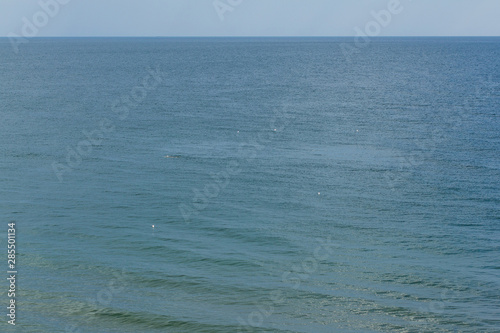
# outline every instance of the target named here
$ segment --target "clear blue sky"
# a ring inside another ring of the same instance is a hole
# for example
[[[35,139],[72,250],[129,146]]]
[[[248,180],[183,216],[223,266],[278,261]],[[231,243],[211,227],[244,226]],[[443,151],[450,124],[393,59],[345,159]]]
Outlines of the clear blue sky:
[[[212,0],[0,0],[0,36],[7,36],[10,32],[21,36],[25,18],[32,24],[36,17],[39,26],[33,36],[236,36],[354,36],[356,26],[363,30],[374,18],[370,12],[387,9],[394,0],[219,0],[218,13]],[[500,0],[399,0],[398,14],[393,14],[388,24],[381,26],[380,31],[374,30],[378,36],[472,36],[477,35],[500,36]],[[40,2],[55,3],[56,1],[69,2],[56,8],[49,5],[50,16],[41,12]]]

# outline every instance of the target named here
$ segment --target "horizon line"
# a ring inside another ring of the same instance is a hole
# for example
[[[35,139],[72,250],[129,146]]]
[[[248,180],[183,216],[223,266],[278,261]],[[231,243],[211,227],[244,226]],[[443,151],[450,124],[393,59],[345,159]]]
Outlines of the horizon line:
[[[176,36],[160,36],[162,35],[154,36],[150,35],[140,36],[107,35],[106,35],[90,35],[86,36],[45,36],[23,37],[29,39],[52,38],[355,38],[359,36],[322,36],[306,35],[302,36],[298,35],[282,36],[261,36],[257,35],[241,36],[198,36],[194,35]],[[389,36],[371,36],[370,39],[385,38],[500,38],[500,35],[393,35]],[[0,36],[0,38],[15,38],[11,36]]]

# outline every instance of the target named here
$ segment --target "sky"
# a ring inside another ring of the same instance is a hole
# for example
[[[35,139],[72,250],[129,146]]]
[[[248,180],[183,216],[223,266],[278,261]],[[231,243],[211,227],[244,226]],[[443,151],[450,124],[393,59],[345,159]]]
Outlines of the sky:
[[[22,0],[0,0],[0,36],[44,37],[53,36],[353,36],[364,33],[373,36],[500,36],[500,0],[214,0]]]

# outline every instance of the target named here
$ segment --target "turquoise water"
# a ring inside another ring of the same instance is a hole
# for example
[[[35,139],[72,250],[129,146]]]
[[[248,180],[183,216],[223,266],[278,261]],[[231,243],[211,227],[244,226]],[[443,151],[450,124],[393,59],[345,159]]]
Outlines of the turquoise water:
[[[17,222],[18,310],[16,332],[498,332],[500,328],[500,153],[500,38],[397,38],[375,39],[346,58],[341,45],[351,39],[32,39],[15,54],[7,39],[0,39],[0,203],[0,212],[6,234],[8,221]],[[7,307],[6,282],[2,286],[2,303]],[[13,332],[12,326],[2,324],[2,331]],[[6,237],[1,238],[0,247],[6,248]]]

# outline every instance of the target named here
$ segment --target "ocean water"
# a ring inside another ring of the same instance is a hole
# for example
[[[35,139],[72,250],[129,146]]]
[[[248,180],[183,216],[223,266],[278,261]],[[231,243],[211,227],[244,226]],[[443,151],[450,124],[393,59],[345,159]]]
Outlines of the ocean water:
[[[17,225],[17,326],[6,325],[7,282],[2,283],[3,332],[500,332],[500,38],[378,38],[359,49],[351,39],[332,38],[262,39],[196,39],[58,38],[30,40],[14,53],[8,39],[0,39],[0,214],[4,232],[0,244],[5,250],[8,221]]]

